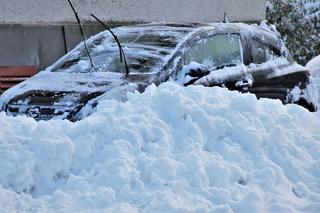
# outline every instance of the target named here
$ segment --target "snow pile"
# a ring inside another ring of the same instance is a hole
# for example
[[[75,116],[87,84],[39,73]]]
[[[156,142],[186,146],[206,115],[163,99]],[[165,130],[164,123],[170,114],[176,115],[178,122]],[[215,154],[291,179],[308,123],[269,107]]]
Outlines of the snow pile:
[[[310,61],[309,61],[306,66],[308,70],[309,69],[314,80],[314,82],[318,90],[318,102],[320,105],[320,55],[314,58]]]
[[[129,94],[129,100],[124,103],[111,100],[104,101],[98,105],[97,112],[77,123],[62,121],[37,122],[27,117],[8,117],[1,113],[0,144],[0,209],[4,212],[172,212],[246,212],[320,212],[320,132],[320,113],[311,113],[297,105],[283,106],[280,101],[264,99],[257,101],[254,95],[228,91],[222,88],[207,88],[200,86],[192,86],[185,88],[173,83],[165,83],[158,87],[150,86],[144,94]]]
[[[312,75],[314,75],[320,73],[320,55],[316,57],[309,61],[306,66],[310,71]]]

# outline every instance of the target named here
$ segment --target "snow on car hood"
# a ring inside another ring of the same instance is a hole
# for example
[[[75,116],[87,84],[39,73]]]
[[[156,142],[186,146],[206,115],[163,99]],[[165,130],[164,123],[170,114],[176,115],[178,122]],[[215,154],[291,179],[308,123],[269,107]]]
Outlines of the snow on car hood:
[[[33,77],[23,82],[7,91],[1,95],[0,102],[0,106],[12,98],[19,95],[23,94],[28,91],[45,91],[68,92],[79,92],[77,93],[86,92],[90,93],[97,92],[103,92],[120,85],[125,83],[124,75],[119,73],[101,72],[81,73],[55,73],[47,71],[42,71]]]
[[[265,212],[319,212],[320,208],[320,165],[319,161],[320,151],[320,113],[312,113],[297,105],[284,105],[278,100],[258,99],[253,94],[242,94],[218,87],[210,88],[199,86],[182,87],[173,83],[163,83],[158,88],[153,85],[147,88],[146,93],[129,94],[127,102],[111,100],[102,101],[97,107],[97,112],[75,124],[65,120],[37,121],[27,117],[7,117],[4,113],[0,113],[1,126],[0,131],[0,206],[3,212],[226,212],[230,213]]]

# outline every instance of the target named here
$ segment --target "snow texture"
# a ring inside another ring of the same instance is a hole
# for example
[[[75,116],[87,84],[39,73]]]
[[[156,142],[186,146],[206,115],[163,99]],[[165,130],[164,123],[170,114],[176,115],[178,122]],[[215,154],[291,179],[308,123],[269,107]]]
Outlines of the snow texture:
[[[320,55],[314,58],[310,61],[309,61],[306,66],[308,70],[309,69],[314,80],[314,82],[318,90],[318,102],[320,106]]]
[[[253,94],[243,94],[218,87],[208,88],[201,86],[182,87],[175,83],[165,83],[157,87],[151,84],[143,95],[137,92],[128,94],[128,101],[120,102],[113,100],[102,101],[97,107],[97,111],[87,118],[75,123],[64,120],[41,121],[37,122],[27,117],[7,117],[4,113],[0,113],[0,212],[219,212],[223,213],[272,212],[320,212],[320,113],[312,113],[297,105],[284,105],[278,100],[258,99]]]
[[[316,72],[320,72],[320,55],[314,58],[310,61],[308,62],[306,66],[310,71],[313,76],[314,74],[315,76]]]

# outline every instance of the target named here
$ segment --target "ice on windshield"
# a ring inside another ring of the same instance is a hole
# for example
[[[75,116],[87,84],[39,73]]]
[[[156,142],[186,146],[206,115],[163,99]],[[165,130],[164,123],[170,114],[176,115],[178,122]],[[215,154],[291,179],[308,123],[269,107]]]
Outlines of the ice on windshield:
[[[159,26],[155,27],[126,27],[118,28],[114,30],[120,41],[126,56],[127,62],[131,73],[147,73],[156,72],[171,54],[178,44],[191,30],[191,29],[172,27],[164,27]],[[99,72],[125,72],[124,63],[120,63],[120,55],[117,43],[115,41],[108,32],[102,32],[87,41],[87,45],[95,67]],[[81,43],[61,61],[57,65],[52,68],[52,71],[81,72],[90,72],[92,69],[86,52],[83,45]]]
[[[239,34],[217,34],[205,40],[203,40],[196,44],[186,55],[186,65],[192,62],[196,62],[201,64],[205,66],[209,69],[215,69],[220,68],[226,66],[237,65],[243,62],[241,42]]]

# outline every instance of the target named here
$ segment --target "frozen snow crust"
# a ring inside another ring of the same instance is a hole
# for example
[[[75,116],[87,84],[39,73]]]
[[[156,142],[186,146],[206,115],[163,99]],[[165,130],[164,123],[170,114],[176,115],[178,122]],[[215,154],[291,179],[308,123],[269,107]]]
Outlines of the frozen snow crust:
[[[0,212],[6,212],[219,212],[223,213],[240,212],[320,212],[320,113],[311,113],[297,105],[284,105],[279,101],[264,99],[258,101],[254,95],[228,91],[222,88],[207,88],[200,86],[192,86],[185,88],[173,83],[164,83],[158,87],[150,86],[145,93],[128,94],[128,101],[124,103],[111,100],[107,100],[100,103],[95,113],[83,120],[75,123],[56,120],[45,122],[38,122],[26,117],[7,117],[4,113],[0,113]]]

